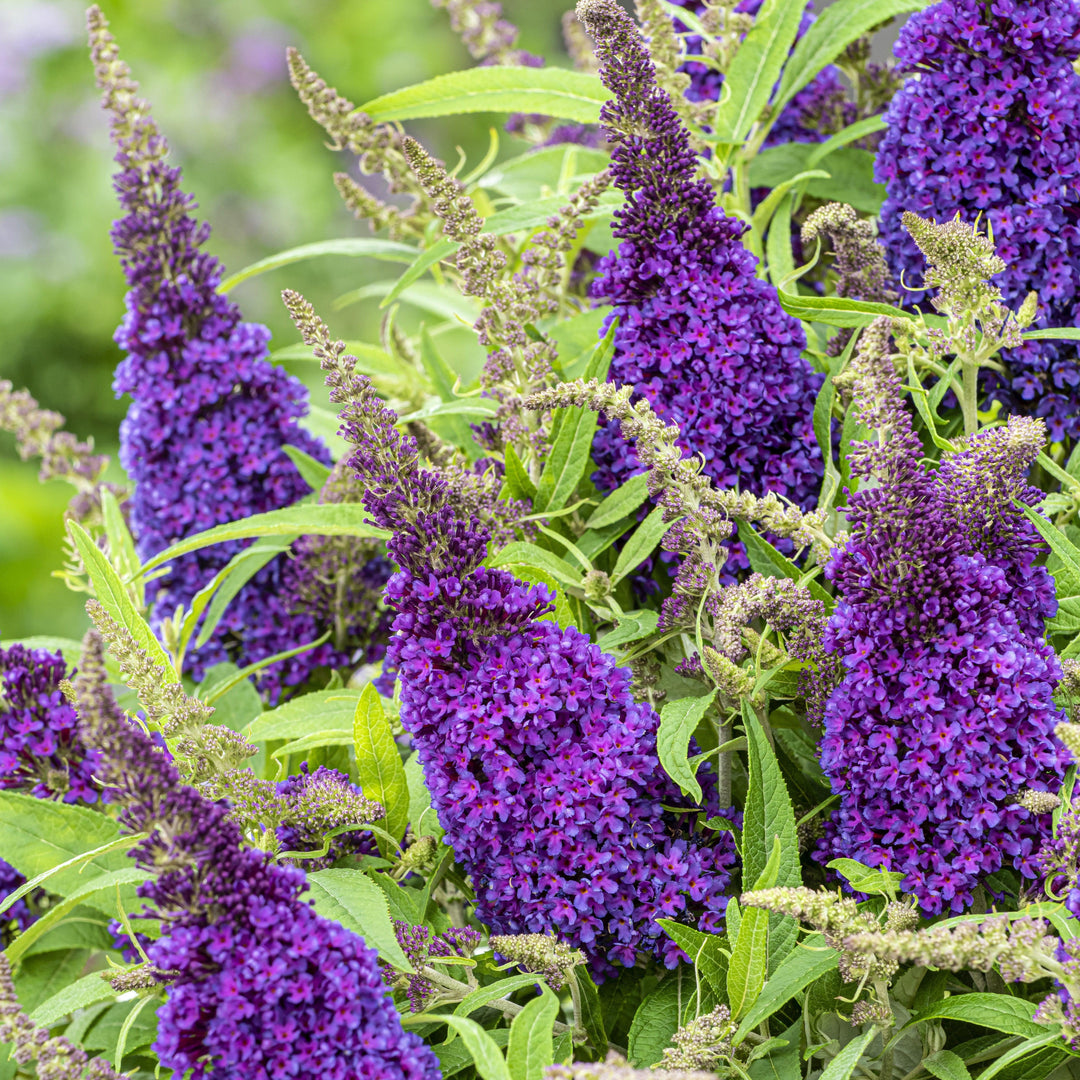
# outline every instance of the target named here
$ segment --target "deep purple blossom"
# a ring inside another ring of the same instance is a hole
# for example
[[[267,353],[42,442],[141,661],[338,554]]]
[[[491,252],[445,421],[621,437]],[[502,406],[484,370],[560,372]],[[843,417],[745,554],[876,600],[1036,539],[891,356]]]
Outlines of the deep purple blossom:
[[[352,400],[342,414],[342,430],[357,448],[350,460],[366,487],[365,504],[376,522],[394,533],[387,548],[400,569],[387,584],[387,601],[396,613],[387,660],[398,669],[402,725],[411,734],[440,823],[476,890],[477,917],[498,934],[554,933],[586,954],[600,976],[649,952],[674,965],[683,955],[654,920],[666,916],[709,930],[719,929],[736,855],[730,834],[699,834],[692,814],[676,812],[693,806],[661,768],[655,747],[659,716],[630,695],[630,673],[574,627],[563,629],[549,619],[552,597],[544,586],[529,586],[503,571],[484,568],[490,534],[477,518],[464,519],[445,478],[418,468],[416,441],[396,430],[394,414],[380,403],[364,376],[352,375]],[[706,808],[717,813],[715,787],[703,769]]]
[[[97,764],[97,754],[84,743],[77,715],[61,690],[61,682],[69,676],[62,654],[14,644],[0,650],[0,788],[21,789],[40,798],[58,798],[67,803],[96,803],[99,798],[99,788],[93,780]]]
[[[1030,290],[1038,291],[1042,306],[1036,325],[1075,325],[1080,314],[1080,157],[1080,79],[1071,64],[1080,54],[1080,4],[1075,0],[946,0],[910,17],[894,50],[903,70],[911,74],[886,113],[888,128],[875,167],[889,194],[881,212],[881,231],[895,275],[911,287],[920,283],[924,260],[900,221],[904,210],[942,222],[960,213],[965,220],[986,219],[1007,269],[994,278],[1007,303],[1016,307]],[[1051,343],[1031,343],[1005,353],[1011,374],[992,391],[1010,410],[1044,417],[1051,440],[1080,437],[1080,368],[1074,347]],[[918,291],[908,295],[916,302],[926,295]]]
[[[210,229],[193,218],[194,200],[182,191],[180,170],[166,163],[168,148],[118,53],[99,12],[90,19],[93,55],[118,148],[115,187],[125,214],[114,225],[112,238],[129,285],[125,317],[115,337],[126,356],[118,368],[113,388],[133,399],[121,429],[121,460],[135,484],[129,517],[140,556],[146,559],[189,535],[216,525],[290,505],[309,492],[283,448],[291,445],[329,464],[327,449],[298,425],[308,408],[306,388],[267,359],[268,329],[242,321],[238,307],[218,290],[224,274],[220,263],[203,249]],[[225,660],[251,663],[320,637],[321,627],[309,613],[296,611],[282,581],[283,557],[263,567],[233,600],[208,645],[189,654],[190,672],[198,679],[206,666]],[[155,625],[187,604],[244,545],[235,542],[215,545],[173,561],[168,575],[149,585]],[[262,675],[264,688],[273,697],[282,686],[302,682],[317,665],[343,660],[328,644],[278,664]]]
[[[121,809],[120,822],[125,831],[148,833],[131,852],[138,864],[156,875],[138,890],[164,922],[165,933],[146,950],[152,965],[168,984],[166,1003],[158,1010],[158,1034],[154,1047],[163,1068],[195,1080],[259,1080],[292,1075],[344,1080],[376,1077],[437,1080],[437,1059],[416,1034],[403,1031],[375,954],[360,937],[320,916],[301,897],[307,883],[303,871],[271,862],[267,854],[247,848],[226,804],[210,801],[180,782],[179,774],[147,736],[121,713],[106,686],[100,638],[91,637],[76,690],[80,713],[102,755],[102,774]]]
[[[921,446],[899,401],[899,382],[886,355],[883,363],[898,400],[863,412],[869,427],[892,431],[888,443],[869,442],[853,463],[857,473],[875,472],[878,484],[851,495],[847,513],[851,536],[825,572],[836,585],[839,601],[825,633],[825,649],[840,659],[845,673],[827,701],[819,760],[840,800],[817,855],[823,862],[838,855],[904,874],[903,885],[929,914],[966,909],[978,884],[1006,865],[1025,878],[1040,877],[1036,856],[1050,818],[1017,804],[1019,793],[1057,788],[1067,757],[1053,730],[1063,717],[1051,698],[1062,669],[1045,639],[1045,619],[1056,613],[1055,584],[1044,567],[1033,565],[1039,552],[1038,533],[1013,507],[1013,498],[1033,506],[1042,496],[1023,479],[1044,438],[1042,424],[1014,417],[1008,427],[982,431],[932,473],[920,462]]]
[[[418,972],[431,957],[470,956],[481,941],[481,933],[472,927],[452,927],[441,934],[435,934],[425,925],[414,925],[402,920],[395,920],[395,935],[403,951],[418,973],[401,976],[388,967],[384,971],[384,979],[391,985],[399,981],[404,983],[411,1011],[420,1013],[437,992],[435,984]]]
[[[813,405],[821,379],[801,356],[806,341],[799,322],[781,309],[775,288],[756,276],[757,259],[739,242],[746,226],[721,212],[708,181],[694,179],[698,161],[667,94],[657,85],[654,69],[635,25],[624,11],[606,8],[586,15],[585,24],[596,40],[602,79],[615,96],[602,107],[601,121],[613,146],[611,176],[628,199],[615,215],[614,232],[620,247],[601,260],[591,294],[595,300],[613,305],[612,318],[619,318],[609,380],[632,385],[662,419],[679,425],[683,452],[703,456],[705,472],[720,486],[736,486],[758,493],[771,489],[804,506],[812,503],[820,485],[822,462],[812,426]],[[642,468],[613,421],[598,432],[592,452],[599,468],[593,478],[602,491],[611,491]]]

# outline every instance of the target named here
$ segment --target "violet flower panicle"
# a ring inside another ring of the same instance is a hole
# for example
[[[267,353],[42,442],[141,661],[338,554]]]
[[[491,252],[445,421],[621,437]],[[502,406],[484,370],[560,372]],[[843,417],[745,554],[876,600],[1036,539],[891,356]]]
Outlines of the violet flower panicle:
[[[591,296],[613,306],[611,319],[619,319],[609,379],[633,386],[662,419],[678,424],[682,452],[703,456],[705,472],[721,487],[737,486],[756,494],[772,490],[805,507],[817,496],[823,465],[812,427],[812,408],[821,379],[800,355],[806,342],[799,322],[782,311],[775,289],[755,275],[756,259],[739,242],[746,226],[721,212],[708,181],[695,179],[698,159],[665,91],[657,85],[654,69],[635,23],[613,0],[580,0],[577,14],[596,43],[601,76],[613,96],[602,108],[601,121],[613,146],[611,179],[628,197],[614,217],[619,248],[600,261]],[[593,481],[607,493],[642,469],[633,451],[619,436],[618,423],[612,421],[597,434],[593,450],[598,469]]]
[[[420,1080],[437,1080],[438,1061],[416,1034],[404,1032],[383,981],[376,955],[360,937],[319,916],[301,896],[307,884],[303,871],[271,862],[267,854],[248,848],[226,805],[210,801],[180,781],[179,774],[150,738],[119,710],[105,681],[102,640],[93,630],[87,636],[80,672],[71,691],[89,738],[101,754],[101,777],[120,809],[120,826],[129,833],[146,833],[131,852],[137,864],[155,875],[138,890],[165,927],[165,934],[147,949],[151,975],[167,985],[166,1003],[158,1009],[158,1032],[154,1047],[163,1068],[211,1080],[286,1074],[299,1068],[301,1074],[343,1080],[371,1074]]]
[[[910,290],[910,302],[923,300],[922,256],[901,222],[905,210],[943,223],[959,213],[968,221],[984,216],[1006,268],[995,279],[1008,305],[1016,307],[1031,290],[1043,301],[1036,325],[1075,325],[1080,314],[1080,277],[1076,255],[1080,241],[1080,162],[1074,149],[1080,139],[1080,77],[1071,66],[1080,54],[1080,4],[1075,0],[1000,0],[991,5],[975,0],[945,0],[909,18],[894,49],[902,71],[910,76],[885,113],[888,129],[877,156],[876,173],[888,192],[879,221],[893,271]],[[1004,354],[1010,374],[992,383],[992,394],[1010,411],[1033,414],[1044,419],[1053,441],[1080,437],[1080,368],[1073,345],[1030,341]]]
[[[583,950],[601,977],[649,952],[674,965],[682,954],[654,920],[658,917],[690,919],[704,930],[719,928],[736,854],[728,833],[705,842],[693,829],[693,815],[666,810],[692,806],[659,766],[656,749],[657,714],[630,696],[630,674],[573,626],[564,630],[548,619],[552,597],[546,587],[525,585],[506,572],[483,567],[490,532],[477,516],[462,517],[446,479],[419,466],[416,442],[396,429],[396,416],[377,399],[367,378],[348,369],[322,322],[300,296],[286,293],[286,303],[304,338],[330,366],[334,392],[343,403],[341,432],[356,448],[349,462],[367,486],[365,503],[375,523],[393,532],[387,550],[400,568],[387,585],[387,601],[396,614],[388,661],[399,671],[402,726],[412,735],[439,820],[476,890],[477,917],[498,934],[555,933],[571,947]],[[705,805],[716,814],[715,787],[705,773]]]
[[[827,699],[819,761],[841,799],[815,857],[824,862],[839,855],[904,875],[903,888],[916,896],[924,912],[963,911],[972,903],[974,888],[1003,866],[1012,866],[1025,879],[1040,877],[1036,856],[1050,818],[1016,802],[1020,790],[1044,791],[1058,786],[1067,756],[1053,729],[1062,718],[1051,697],[1061,669],[1044,636],[1046,619],[1056,611],[1053,578],[1034,562],[1041,548],[1037,532],[1013,506],[1014,499],[1032,506],[1041,495],[1023,479],[1044,438],[1042,422],[1022,417],[972,436],[933,473],[925,467],[888,350],[888,332],[876,325],[857,351],[852,374],[856,404],[877,437],[852,456],[853,470],[878,482],[849,496],[849,538],[825,569],[840,599],[825,631],[824,648],[842,662],[842,677]]]
[[[180,170],[166,164],[168,148],[117,49],[99,8],[89,12],[91,51],[118,150],[115,186],[124,212],[111,234],[130,288],[126,299],[127,313],[115,338],[127,355],[118,368],[113,387],[133,400],[121,429],[121,460],[136,485],[130,504],[130,521],[140,557],[148,558],[193,533],[240,518],[290,505],[309,490],[283,449],[291,445],[329,464],[327,449],[298,426],[308,407],[303,385],[267,360],[268,329],[242,321],[237,307],[220,290],[222,266],[202,249],[210,231],[193,218],[194,201],[180,189]],[[260,570],[231,603],[209,643],[189,654],[190,672],[197,680],[208,666],[228,659],[250,664],[320,637],[320,628],[308,614],[293,610],[290,594],[282,588],[283,558],[277,558]],[[169,574],[148,587],[155,626],[189,602],[244,545],[235,542],[215,545],[173,561]],[[273,698],[283,687],[304,681],[316,666],[349,660],[325,645],[279,663],[261,674],[264,690]]]

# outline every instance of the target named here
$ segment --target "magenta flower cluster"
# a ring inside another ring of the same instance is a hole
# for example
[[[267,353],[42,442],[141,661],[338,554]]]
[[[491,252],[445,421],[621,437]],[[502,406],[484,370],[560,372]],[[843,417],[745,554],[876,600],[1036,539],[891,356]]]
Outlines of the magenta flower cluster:
[[[821,378],[801,356],[806,341],[799,322],[781,309],[775,288],[756,276],[757,261],[739,241],[746,226],[721,212],[708,181],[693,179],[699,162],[666,93],[657,85],[653,65],[629,15],[596,38],[602,79],[615,96],[602,107],[601,120],[613,145],[611,175],[628,200],[615,214],[614,235],[622,242],[601,260],[591,294],[595,300],[613,305],[610,319],[619,319],[609,380],[632,385],[663,419],[679,425],[683,452],[703,456],[705,471],[716,483],[762,493],[769,489],[807,506],[817,496],[823,465],[812,427],[812,409]],[[601,429],[594,442],[595,482],[602,491],[611,491],[642,468],[614,422]]]
[[[839,855],[904,874],[903,889],[912,892],[928,915],[969,908],[975,887],[1005,865],[1029,880],[1041,877],[1037,856],[1050,820],[1017,804],[1023,790],[1056,790],[1068,758],[1053,729],[1064,717],[1052,701],[1061,666],[1044,637],[1044,620],[1056,612],[1054,582],[1044,567],[1033,565],[1039,551],[1036,531],[1011,507],[1012,496],[1033,505],[1042,495],[1021,480],[1041,441],[1041,424],[1024,452],[1008,442],[1018,427],[984,430],[933,473],[926,473],[917,447],[882,477],[880,486],[855,493],[850,501],[851,538],[826,570],[841,598],[826,630],[825,647],[843,661],[844,677],[827,702],[820,752],[821,765],[841,799],[817,856],[823,861]]]
[[[131,852],[137,863],[156,875],[138,890],[164,924],[164,934],[147,948],[148,959],[168,984],[166,1003],[157,1011],[158,1033],[154,1047],[163,1069],[194,1080],[307,1076],[338,1080],[378,1077],[411,1080],[438,1080],[436,1057],[415,1033],[403,1031],[375,954],[359,936],[320,916],[302,897],[307,881],[302,870],[271,862],[268,855],[246,847],[225,803],[212,802],[181,782],[178,772],[147,736],[125,718],[103,686],[80,701],[92,721],[95,744],[102,748],[103,772],[121,809],[120,822],[127,831],[147,834]]]
[[[240,838],[222,836],[223,844],[207,854],[228,859],[224,868],[233,877],[222,879],[215,900],[222,909],[214,918],[180,918],[149,950],[150,961],[160,969],[180,973],[169,987],[167,1003],[158,1010],[159,1033],[155,1048],[163,1067],[194,1078],[259,1077],[302,1075],[338,1080],[372,1076],[435,1079],[439,1074],[436,1059],[416,1034],[403,1032],[375,955],[356,935],[321,917],[297,897],[306,885],[303,871],[267,864],[265,857],[233,846]]]
[[[504,571],[482,567],[490,534],[475,518],[464,520],[445,479],[416,467],[416,442],[393,428],[395,417],[373,394],[365,377],[356,375],[356,393],[343,429],[358,448],[349,461],[366,486],[365,504],[376,522],[394,533],[387,548],[400,569],[387,583],[387,601],[396,613],[387,660],[399,673],[402,725],[411,734],[440,823],[475,888],[477,918],[497,934],[555,932],[560,939],[585,952],[600,977],[651,952],[673,967],[683,955],[654,920],[666,916],[712,931],[720,928],[736,854],[730,834],[697,835],[692,804],[668,778],[656,757],[657,714],[630,694],[631,674],[574,627],[563,629],[548,619],[552,597],[544,586],[529,586]],[[717,814],[715,787],[706,790],[706,809]]]
[[[914,16],[904,25],[894,53],[910,77],[887,110],[888,130],[877,157],[876,174],[889,193],[881,213],[881,230],[894,275],[917,288],[924,261],[900,222],[904,210],[943,222],[959,213],[969,222],[982,215],[1008,268],[994,280],[1013,307],[1031,290],[1038,290],[1042,305],[1036,325],[1075,325],[1080,314],[1080,170],[1080,78],[1071,66],[1080,54],[1080,4],[1075,0],[946,0]],[[1009,410],[1044,417],[1051,439],[1080,438],[1080,368],[1073,345],[1030,343],[1006,353],[1011,375],[992,391]]]
[[[112,238],[130,288],[116,340],[126,355],[116,371],[114,390],[133,399],[121,428],[121,461],[136,486],[129,504],[130,522],[140,556],[146,558],[201,530],[295,503],[310,490],[283,449],[291,445],[328,465],[329,452],[297,423],[307,412],[307,392],[302,383],[267,360],[268,329],[242,321],[238,307],[218,290],[224,276],[220,263],[203,249],[210,229],[194,220],[194,200],[181,190],[181,170],[166,164],[167,146],[117,55],[106,30],[95,38],[94,53],[118,148],[115,188],[125,215],[114,224]],[[315,619],[297,612],[282,584],[283,558],[277,558],[261,569],[232,602],[207,646],[189,653],[190,673],[198,680],[206,666],[229,659],[248,664],[320,637]],[[232,542],[212,546],[173,561],[167,576],[149,585],[155,625],[187,604],[245,544]],[[273,698],[283,686],[302,682],[315,666],[332,661],[334,652],[325,645],[278,664],[263,675],[264,687]]]
[[[0,650],[0,787],[21,789],[40,798],[58,798],[67,803],[96,803],[101,790],[94,780],[97,755],[85,746],[80,733],[78,715],[61,690],[61,682],[69,676],[62,654],[14,644]]]
[[[471,927],[452,927],[437,935],[427,925],[417,925],[401,920],[395,920],[395,933],[398,943],[417,972],[404,976],[406,994],[412,1013],[421,1012],[438,991],[436,985],[419,972],[431,957],[470,956],[482,940],[481,932]],[[398,982],[399,976],[390,968],[385,968],[384,979],[389,983]]]

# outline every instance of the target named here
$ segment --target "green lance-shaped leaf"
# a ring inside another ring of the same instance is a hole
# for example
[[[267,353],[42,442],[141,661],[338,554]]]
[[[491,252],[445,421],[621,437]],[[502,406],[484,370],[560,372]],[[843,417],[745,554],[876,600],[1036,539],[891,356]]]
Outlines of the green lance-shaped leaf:
[[[539,479],[534,500],[534,509],[538,512],[553,512],[564,508],[577,487],[591,462],[591,448],[597,424],[596,412],[575,406],[558,410],[553,426],[551,444],[547,461]],[[604,381],[613,351],[614,336],[617,326],[613,321],[605,336],[594,348],[584,378]]]
[[[541,995],[530,1001],[511,1023],[507,1054],[507,1064],[511,1080],[543,1080],[543,1070],[554,1062],[553,1025],[560,1011],[559,998],[544,984]]]
[[[366,797],[380,803],[384,807],[385,817],[378,824],[397,840],[403,836],[409,819],[409,791],[402,759],[377,692],[371,683],[364,689],[354,715],[354,736],[358,781]],[[380,850],[386,846],[384,841],[379,840]]]
[[[757,1001],[765,982],[769,956],[769,912],[764,909],[751,907],[743,911],[736,939],[733,946],[726,982],[728,1001],[733,1019],[740,1020]],[[779,873],[782,847],[779,837],[774,836],[772,851],[764,869],[754,883],[753,889],[765,889],[774,887]]]
[[[712,124],[717,141],[734,144],[742,143],[767,105],[774,86],[781,73],[797,33],[805,8],[801,0],[765,0],[755,18],[754,25],[747,34],[734,57],[724,83],[724,91]]]
[[[781,962],[776,970],[765,983],[753,1006],[743,1018],[734,1038],[736,1046],[758,1025],[776,1012],[795,996],[817,979],[838,966],[839,956],[837,950],[826,945],[821,934],[814,934],[809,936]]]
[[[952,1051],[943,1048],[925,1059],[922,1064],[924,1069],[939,1080],[971,1080],[970,1073],[964,1060]]]
[[[511,1080],[500,1046],[480,1024],[464,1016],[420,1013],[412,1016],[406,1015],[401,1018],[402,1025],[406,1027],[424,1026],[433,1022],[444,1023],[457,1033],[472,1056],[478,1075],[484,1080]]]
[[[821,297],[781,292],[779,298],[784,311],[808,322],[818,322],[837,327],[859,327],[867,325],[880,316],[918,321],[918,317],[912,312],[883,303],[835,297]]]
[[[817,15],[814,22],[796,44],[788,61],[772,104],[773,115],[778,115],[785,105],[823,69],[832,62],[853,42],[875,26],[897,15],[926,8],[933,0],[837,0]]]
[[[231,275],[220,284],[219,291],[227,292],[249,278],[298,262],[331,255],[359,257],[365,256],[383,260],[409,263],[416,257],[417,249],[408,245],[384,239],[372,238],[342,238],[312,243],[280,252],[258,261]]]
[[[547,574],[564,585],[577,586],[581,584],[582,572],[563,559],[530,542],[515,541],[496,551],[489,560],[490,565],[495,568],[517,565],[532,567]]]
[[[689,762],[689,741],[700,722],[715,699],[716,690],[702,697],[683,698],[666,703],[661,710],[657,738],[657,750],[660,761],[666,772],[679,786],[683,792],[699,802],[702,797],[702,789],[696,777],[696,770]]]
[[[291,740],[326,731],[337,730],[351,734],[356,710],[362,695],[362,691],[345,688],[305,694],[259,715],[245,730],[246,737],[252,742],[265,742],[282,739]]]
[[[611,575],[611,582],[613,586],[632,572],[652,553],[674,523],[663,521],[664,508],[658,505],[641,523],[628,539],[619,555]]]
[[[780,578],[788,578],[798,581],[802,579],[803,573],[798,566],[777,549],[749,524],[745,522],[739,522],[737,527],[740,541],[744,544],[752,569],[764,576]],[[834,600],[817,581],[809,580],[806,584],[810,593],[831,608]]]
[[[871,1027],[868,1031],[849,1042],[829,1064],[821,1075],[821,1080],[849,1080],[864,1052],[877,1033],[876,1028]]]
[[[1032,1019],[1036,1007],[1034,1003],[1009,995],[977,992],[952,996],[935,1003],[912,1018],[908,1026],[931,1020],[956,1020],[985,1027],[996,1032],[1028,1038],[1038,1037],[1047,1029]]]
[[[57,902],[13,941],[5,951],[8,958],[13,962],[26,953],[30,946],[66,917],[75,908],[84,902],[106,912],[115,912],[118,892],[126,907],[137,905],[134,887],[148,881],[148,874],[129,866],[122,869],[113,870],[87,880],[79,887]]]
[[[729,969],[728,941],[724,935],[704,932],[670,919],[656,919],[663,928],[666,934],[682,948],[693,964],[698,975],[705,980],[706,985],[718,999],[725,1000],[727,992],[727,977]]]
[[[526,987],[534,986],[540,981],[535,974],[524,973],[507,977],[472,991],[454,1007],[454,1016],[468,1016],[480,1008],[494,1001],[506,998],[511,994]]]
[[[764,730],[752,707],[744,701],[742,711],[748,742],[749,780],[742,835],[743,876],[745,881],[756,881],[763,875],[777,839],[781,845],[776,885],[795,888],[801,884],[795,817],[790,797],[775,755]],[[787,915],[769,914],[769,972],[773,973],[795,945],[798,932],[798,923]]]
[[[637,510],[648,497],[648,474],[641,473],[628,480],[602,500],[592,513],[586,524],[589,529],[597,529],[616,523]]]
[[[108,559],[86,531],[79,525],[72,521],[68,523],[68,531],[81,559],[97,598],[112,618],[131,633],[140,646],[145,649],[151,661],[168,671],[172,670],[172,662],[166,652],[134,605],[129,592]]]
[[[24,877],[46,882],[50,891],[63,897],[82,887],[91,876],[129,867],[118,825],[112,818],[83,806],[41,800],[29,795],[0,790],[0,858],[11,864]]]
[[[32,1020],[40,1027],[51,1027],[64,1017],[76,1011],[104,1001],[115,999],[117,993],[101,976],[101,972],[95,971],[76,980],[49,997],[34,1009],[30,1015]]]
[[[1080,582],[1080,551],[1064,533],[1040,514],[1015,500],[1014,503],[1035,527],[1054,553],[1061,559],[1064,565],[1075,581]]]
[[[630,1063],[639,1068],[645,1068],[657,1063],[680,1025],[681,1009],[683,999],[680,975],[676,973],[666,977],[660,987],[643,1000],[636,1010],[628,1038],[628,1051]]]
[[[155,556],[142,567],[143,575],[178,557],[214,544],[230,541],[275,536],[328,535],[347,535],[373,539],[388,539],[390,533],[367,523],[368,513],[362,505],[345,503],[331,504],[303,503],[220,525],[182,540]]]
[[[410,972],[414,971],[397,940],[386,897],[382,889],[359,870],[330,868],[307,874],[307,879],[316,911],[361,936],[369,946],[376,949],[380,957],[399,971]]]
[[[583,123],[598,123],[601,104],[610,96],[597,76],[556,68],[489,66],[446,74],[387,94],[363,104],[359,109],[378,122],[481,112],[535,113]]]

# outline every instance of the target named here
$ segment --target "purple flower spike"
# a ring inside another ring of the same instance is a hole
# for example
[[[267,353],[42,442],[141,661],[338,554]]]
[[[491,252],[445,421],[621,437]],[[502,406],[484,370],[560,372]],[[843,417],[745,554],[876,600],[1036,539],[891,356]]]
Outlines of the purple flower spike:
[[[597,44],[602,79],[615,96],[602,107],[601,121],[613,146],[611,175],[627,199],[615,216],[614,234],[622,243],[601,260],[591,296],[611,305],[619,322],[609,380],[634,386],[663,420],[679,425],[684,454],[704,457],[706,474],[720,487],[736,486],[760,494],[769,489],[807,508],[816,497],[823,467],[812,424],[812,408],[822,379],[800,355],[806,344],[800,323],[781,309],[775,288],[756,276],[757,261],[739,242],[746,226],[721,212],[708,181],[694,179],[698,160],[666,93],[657,84],[654,69],[635,23],[618,5],[600,0],[581,0],[579,15]],[[642,469],[614,422],[599,431],[592,451],[599,467],[593,481],[606,493]]]
[[[1050,814],[1018,801],[1023,793],[1057,789],[1068,758],[1053,729],[1064,717],[1052,700],[1062,667],[1045,640],[1045,620],[1056,612],[1054,580],[1036,561],[1041,545],[1037,532],[1013,506],[1013,499],[1032,506],[1043,496],[1023,479],[1046,437],[1041,421],[1014,416],[1007,427],[981,431],[931,473],[921,462],[922,448],[899,401],[899,380],[885,354],[875,389],[881,400],[860,403],[865,423],[891,434],[888,442],[871,441],[852,459],[856,473],[874,472],[880,483],[850,496],[848,514],[851,537],[825,570],[841,598],[826,628],[824,647],[841,661],[843,674],[826,705],[819,761],[841,801],[815,857],[823,862],[841,856],[905,875],[901,886],[916,896],[925,914],[963,911],[971,905],[975,888],[1006,865],[1030,880],[1043,876],[1037,853],[1049,830]]]
[[[912,288],[921,282],[923,258],[900,222],[904,210],[942,222],[960,214],[967,222],[983,216],[1008,267],[994,279],[1008,305],[1016,308],[1030,290],[1038,291],[1042,306],[1035,325],[1075,325],[1080,312],[1080,158],[1080,78],[1071,66],[1080,54],[1080,4],[1075,0],[947,0],[910,17],[894,50],[903,70],[912,74],[887,111],[888,130],[877,157],[876,174],[889,193],[881,214],[881,232],[894,274]],[[1074,347],[1040,342],[1005,352],[1011,375],[991,390],[1008,410],[1043,417],[1051,440],[1080,438],[1080,368]],[[916,303],[927,294],[918,290],[908,295]]]
[[[271,862],[268,855],[247,847],[226,803],[212,802],[181,782],[177,771],[142,731],[121,713],[105,682],[102,639],[90,632],[75,690],[79,713],[102,757],[101,774],[121,809],[120,822],[125,831],[147,834],[130,853],[139,865],[156,876],[138,889],[164,923],[165,934],[147,948],[151,976],[167,985],[167,1000],[157,1011],[158,1033],[154,1048],[163,1069],[196,1080],[234,1080],[290,1076],[351,1080],[367,1077],[408,1080],[439,1080],[438,1060],[417,1034],[404,1031],[384,983],[376,953],[357,935],[318,915],[302,897],[307,881],[303,871]]]
[[[334,374],[336,401],[345,400],[341,431],[356,448],[350,460],[366,489],[365,504],[375,522],[394,533],[387,548],[400,570],[387,583],[387,602],[396,613],[386,662],[399,673],[402,724],[413,738],[440,823],[477,892],[477,917],[496,934],[554,933],[586,954],[600,977],[649,953],[674,966],[684,956],[654,920],[667,916],[710,931],[720,928],[736,854],[730,833],[701,835],[695,828],[694,803],[667,777],[656,756],[657,713],[630,695],[631,674],[574,627],[563,629],[547,619],[552,598],[544,586],[529,586],[503,571],[484,568],[490,534],[476,517],[464,518],[444,477],[418,468],[416,442],[395,429],[396,416],[376,398],[366,377],[350,371],[347,379]],[[285,300],[309,342],[331,356],[339,346],[325,346],[326,328],[299,296],[288,295]],[[719,813],[714,783],[703,769],[703,810]]]
[[[307,393],[303,385],[267,360],[268,329],[242,321],[238,308],[219,291],[223,273],[220,263],[202,249],[210,230],[193,218],[194,200],[180,189],[181,171],[166,164],[167,147],[118,52],[102,14],[95,8],[89,13],[92,53],[118,149],[115,187],[125,213],[111,233],[128,282],[127,313],[115,339],[127,355],[118,367],[113,388],[133,399],[121,429],[121,461],[136,485],[129,516],[141,558],[148,558],[189,535],[220,524],[293,504],[309,490],[282,447],[291,445],[328,464],[328,451],[297,424],[307,411]],[[293,612],[282,584],[283,558],[266,565],[234,599],[209,643],[189,656],[191,674],[198,680],[207,666],[226,660],[251,663],[321,636],[314,618]],[[189,601],[245,545],[228,542],[174,560],[170,575],[150,585],[155,625]],[[273,698],[282,687],[302,682],[316,666],[341,659],[327,645],[282,662],[263,674],[263,688]]]

